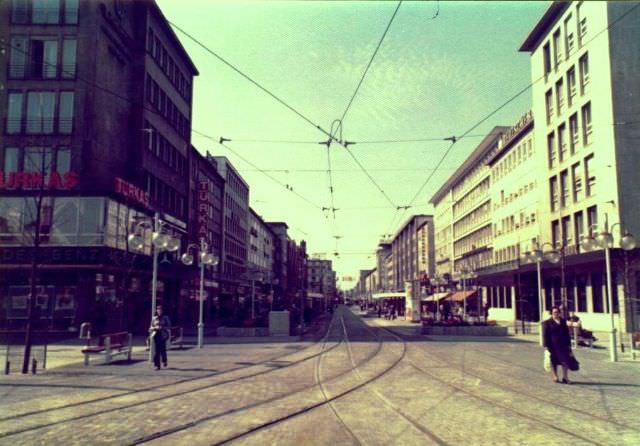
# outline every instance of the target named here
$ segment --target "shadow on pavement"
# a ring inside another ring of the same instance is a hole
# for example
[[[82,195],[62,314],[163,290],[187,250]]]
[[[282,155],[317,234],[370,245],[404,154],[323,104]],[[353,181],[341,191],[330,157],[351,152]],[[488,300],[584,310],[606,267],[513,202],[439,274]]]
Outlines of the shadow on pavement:
[[[619,383],[601,382],[588,382],[576,381],[572,380],[571,383],[572,385],[589,386],[600,386],[623,387],[640,387],[640,385],[634,384]]]

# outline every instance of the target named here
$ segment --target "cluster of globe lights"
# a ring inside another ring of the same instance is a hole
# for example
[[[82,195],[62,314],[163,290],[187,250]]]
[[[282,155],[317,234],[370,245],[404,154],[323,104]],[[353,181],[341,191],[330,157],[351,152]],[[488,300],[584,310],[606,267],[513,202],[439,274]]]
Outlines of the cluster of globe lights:
[[[218,258],[214,255],[210,253],[202,252],[198,255],[200,256],[200,261],[205,265],[216,265],[218,262]],[[193,255],[187,252],[187,253],[182,254],[181,259],[182,263],[188,266],[193,265],[195,259]]]
[[[580,245],[584,251],[590,251],[598,249],[612,248],[614,243],[613,236],[610,232],[601,232],[595,236],[587,235],[582,237]],[[545,252],[538,248],[524,254],[526,259],[537,262],[542,261],[543,258],[554,264],[558,263],[561,259],[561,254],[559,250],[555,249]],[[628,251],[635,249],[637,245],[635,238],[631,234],[627,232],[620,238],[620,246],[623,250]]]
[[[152,237],[152,243],[155,248],[162,251],[167,251],[174,252],[179,250],[181,242],[178,238],[171,237],[170,235],[156,232],[153,232]],[[134,249],[139,250],[143,249],[144,245],[144,236],[137,234],[131,234],[128,238],[129,243]]]

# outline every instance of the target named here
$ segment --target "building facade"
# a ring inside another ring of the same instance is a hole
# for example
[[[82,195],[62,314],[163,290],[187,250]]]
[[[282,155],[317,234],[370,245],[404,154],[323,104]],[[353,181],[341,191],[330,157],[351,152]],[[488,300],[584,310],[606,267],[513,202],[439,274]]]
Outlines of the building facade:
[[[610,323],[610,310],[617,314],[613,321],[624,331],[638,330],[638,279],[637,250],[624,253],[619,247],[619,238],[628,231],[637,238],[640,233],[640,193],[636,185],[640,153],[637,148],[637,123],[640,112],[640,74],[629,61],[636,60],[640,50],[640,13],[635,2],[554,2],[526,38],[520,50],[531,54],[532,104],[536,122],[534,133],[536,142],[543,152],[544,184],[540,189],[540,243],[553,245],[562,252],[562,269],[544,272],[545,306],[561,303],[578,312],[585,327],[604,330]],[[605,226],[617,225],[612,232],[615,240],[612,251],[613,309],[608,307],[603,251],[587,252],[579,244],[581,237],[604,230]]]
[[[127,236],[142,230],[136,223],[159,214],[166,232],[180,238],[187,238],[188,166],[193,78],[198,72],[156,4],[152,0],[130,2],[56,1],[42,2],[14,0],[0,3],[0,40],[4,43],[8,66],[0,74],[0,115],[3,137],[0,146],[0,244],[3,258],[0,264],[0,292],[4,305],[1,325],[16,327],[25,323],[30,266],[34,260],[38,267],[37,309],[42,323],[57,328],[77,327],[83,321],[93,322],[95,332],[124,327],[143,332],[150,318],[150,231],[143,231],[148,240],[143,253],[132,253],[127,244]],[[158,299],[178,322],[184,272],[172,254],[164,254],[159,268]]]
[[[434,264],[433,256],[427,258],[430,251],[429,240],[433,240],[433,217],[429,215],[414,215],[409,218],[401,227],[392,239],[391,246],[391,250],[393,258],[393,287],[392,291],[401,291],[405,289],[405,282],[419,280],[422,273],[433,274]],[[419,234],[423,234],[424,239],[422,243],[425,248],[423,256],[420,250]],[[427,266],[427,270],[420,270],[421,263]]]

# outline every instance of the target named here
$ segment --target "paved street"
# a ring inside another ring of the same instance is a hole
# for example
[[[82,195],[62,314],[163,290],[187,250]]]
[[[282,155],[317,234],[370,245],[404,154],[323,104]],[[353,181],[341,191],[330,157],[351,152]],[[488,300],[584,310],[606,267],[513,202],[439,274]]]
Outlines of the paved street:
[[[401,321],[365,318],[342,306],[327,321],[327,334],[312,340],[257,343],[209,344],[203,349],[172,350],[169,354],[169,368],[156,372],[144,361],[145,351],[136,351],[133,363],[82,366],[79,351],[76,363],[66,363],[34,376],[15,374],[0,377],[0,444],[15,445],[153,444],[164,445],[187,444],[191,446],[219,444],[331,445],[408,445],[565,444],[640,445],[640,375],[638,362],[609,363],[602,351],[582,349],[576,353],[583,370],[573,375],[574,385],[554,384],[543,371],[540,349],[535,342],[518,338],[465,340],[419,336],[417,326]]]

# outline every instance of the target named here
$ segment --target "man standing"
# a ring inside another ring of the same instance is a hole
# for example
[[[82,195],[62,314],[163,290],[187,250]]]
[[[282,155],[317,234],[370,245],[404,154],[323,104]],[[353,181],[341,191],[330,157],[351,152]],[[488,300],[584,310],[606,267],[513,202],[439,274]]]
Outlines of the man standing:
[[[150,329],[151,337],[154,344],[155,350],[153,359],[156,370],[160,369],[161,359],[164,367],[167,367],[167,362],[166,343],[170,335],[170,328],[171,326],[169,317],[163,314],[163,309],[161,305],[156,306],[156,315],[153,317]]]

